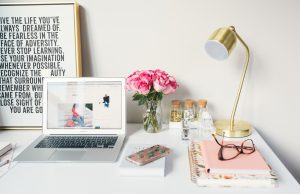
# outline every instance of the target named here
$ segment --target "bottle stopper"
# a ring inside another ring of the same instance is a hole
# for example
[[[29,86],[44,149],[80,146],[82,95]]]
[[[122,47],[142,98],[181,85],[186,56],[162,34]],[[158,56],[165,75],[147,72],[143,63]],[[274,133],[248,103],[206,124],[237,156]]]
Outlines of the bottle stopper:
[[[201,108],[205,108],[207,104],[207,100],[204,99],[200,99],[198,102],[198,106]]]
[[[185,107],[188,108],[193,108],[193,105],[194,103],[192,99],[189,99],[185,100]]]

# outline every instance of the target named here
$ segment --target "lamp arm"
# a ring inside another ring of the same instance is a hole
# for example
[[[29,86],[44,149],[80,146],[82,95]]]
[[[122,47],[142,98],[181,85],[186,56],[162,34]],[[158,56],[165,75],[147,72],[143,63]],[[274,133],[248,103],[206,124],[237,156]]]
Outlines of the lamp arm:
[[[250,54],[249,49],[247,45],[238,34],[235,30],[233,30],[236,35],[236,36],[240,42],[241,42],[244,47],[246,51],[246,56],[244,68],[241,78],[237,94],[234,105],[231,115],[230,122],[230,131],[233,131],[234,129],[234,120],[236,111],[240,96],[243,85],[243,84],[248,67],[249,63]]]

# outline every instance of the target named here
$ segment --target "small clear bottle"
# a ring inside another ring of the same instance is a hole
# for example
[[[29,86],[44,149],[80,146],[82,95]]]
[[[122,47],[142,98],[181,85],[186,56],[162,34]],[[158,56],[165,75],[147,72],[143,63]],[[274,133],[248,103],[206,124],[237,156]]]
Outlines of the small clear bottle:
[[[194,104],[193,100],[189,99],[187,99],[184,104],[183,119],[183,127],[182,136],[182,140],[189,140],[190,138],[190,133],[191,123],[194,118],[194,107],[193,109]]]
[[[181,104],[180,100],[172,100],[171,105],[170,120],[172,122],[182,122],[182,111]]]
[[[202,112],[206,109],[207,102],[208,101],[204,99],[200,99],[199,101],[198,99],[198,103],[197,116],[197,120],[199,124],[200,124],[202,116]]]
[[[197,115],[198,113],[199,131],[200,135],[204,138],[206,139],[206,138],[210,139],[211,137],[211,132],[212,134],[215,130],[215,128],[214,126],[212,117],[208,110],[207,105],[207,100],[203,99],[200,99],[198,102],[199,109]]]

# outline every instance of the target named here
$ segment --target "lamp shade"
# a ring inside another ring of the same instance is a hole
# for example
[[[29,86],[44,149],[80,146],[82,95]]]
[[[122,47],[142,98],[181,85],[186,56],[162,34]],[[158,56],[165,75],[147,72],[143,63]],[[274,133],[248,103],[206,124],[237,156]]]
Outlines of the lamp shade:
[[[236,43],[236,38],[237,40],[234,30],[234,28],[230,27],[224,27],[216,30],[209,38],[205,45],[205,49],[208,54],[209,55],[213,58],[219,60],[223,60],[227,58],[229,58],[228,57],[232,51]]]

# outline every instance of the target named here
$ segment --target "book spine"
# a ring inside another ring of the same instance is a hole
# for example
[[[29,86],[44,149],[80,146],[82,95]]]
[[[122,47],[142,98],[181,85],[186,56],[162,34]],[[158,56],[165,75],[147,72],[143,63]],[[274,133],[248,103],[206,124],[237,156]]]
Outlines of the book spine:
[[[210,163],[208,158],[209,158],[208,156],[207,149],[205,149],[205,143],[204,145],[203,141],[201,141],[200,144],[201,149],[204,162],[205,168],[205,172],[208,173],[210,172]]]
[[[190,172],[190,177],[192,182],[195,183],[196,183],[196,176],[194,163],[193,152],[192,143],[188,148],[188,156],[189,160]]]

